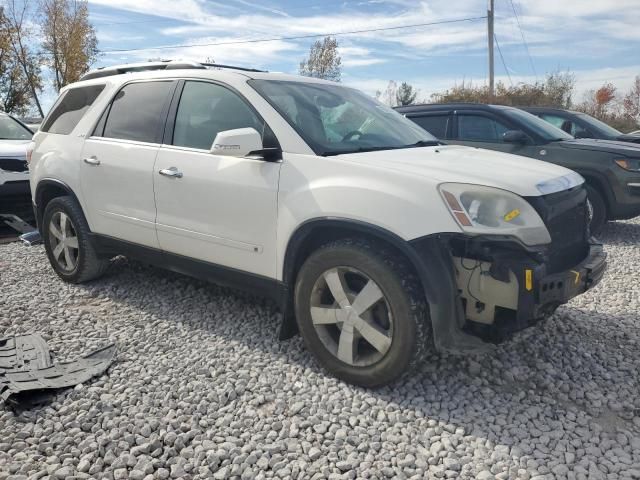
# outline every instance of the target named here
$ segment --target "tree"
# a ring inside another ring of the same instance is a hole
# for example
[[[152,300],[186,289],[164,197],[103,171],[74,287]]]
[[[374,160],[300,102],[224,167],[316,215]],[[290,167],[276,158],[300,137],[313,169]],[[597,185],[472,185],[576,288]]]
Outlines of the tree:
[[[377,100],[389,106],[393,107],[397,105],[397,97],[398,89],[397,84],[394,80],[390,80],[387,86],[384,91],[377,90],[375,96]]]
[[[4,11],[0,6],[0,109],[8,113],[16,113],[21,115],[25,114],[30,102],[30,98],[29,89],[20,66],[17,62],[11,46],[10,32],[7,27],[7,23],[4,18]]]
[[[549,106],[551,105],[566,108],[571,108],[573,94],[576,82],[575,75],[568,71],[563,72],[559,71],[547,74],[543,88],[545,99]]]
[[[478,86],[462,83],[443,93],[432,94],[432,100],[436,102],[462,102],[491,103],[514,106],[553,106],[563,108],[570,108],[575,87],[575,76],[569,72],[555,72],[547,75],[544,82],[528,83],[506,86],[503,82],[498,82],[495,87],[495,95],[491,96],[487,85]]]
[[[0,19],[2,23],[2,29],[7,35],[9,50],[19,68],[30,93],[31,99],[35,104],[40,116],[45,116],[39,100],[38,95],[42,90],[42,78],[41,74],[42,56],[35,51],[34,46],[36,44],[35,33],[30,20],[29,2],[22,1],[20,6],[16,5],[16,0],[7,0],[6,6]]]
[[[616,96],[616,88],[612,83],[607,83],[595,90],[590,90],[585,93],[583,102],[577,106],[577,109],[583,112],[603,120],[611,113],[610,111]]]
[[[301,75],[318,78],[336,81],[340,81],[341,77],[341,58],[338,51],[338,43],[336,39],[328,36],[321,41],[317,41],[311,46],[308,58],[300,62],[299,71]]]
[[[410,105],[414,103],[419,92],[411,85],[405,82],[402,82],[396,93],[396,105],[403,106]]]
[[[52,69],[54,86],[58,90],[70,83],[77,81],[85,73],[98,57],[97,38],[93,27],[89,20],[88,6],[86,0],[40,0],[41,16],[42,51],[46,54],[45,64]]]
[[[630,119],[636,122],[640,123],[640,75],[635,77],[633,85],[629,91],[625,96],[623,100],[623,107],[624,115]]]

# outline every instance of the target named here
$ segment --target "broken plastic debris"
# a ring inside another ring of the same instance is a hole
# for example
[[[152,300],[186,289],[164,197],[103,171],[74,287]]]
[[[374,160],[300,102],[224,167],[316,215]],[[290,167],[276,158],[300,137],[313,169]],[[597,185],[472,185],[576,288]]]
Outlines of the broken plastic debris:
[[[7,402],[16,403],[16,399],[25,400],[24,392],[29,392],[39,396],[46,390],[57,389],[75,386],[105,372],[115,359],[116,349],[114,342],[95,350],[72,361],[53,364],[47,344],[39,334],[32,334],[0,339],[0,397]]]

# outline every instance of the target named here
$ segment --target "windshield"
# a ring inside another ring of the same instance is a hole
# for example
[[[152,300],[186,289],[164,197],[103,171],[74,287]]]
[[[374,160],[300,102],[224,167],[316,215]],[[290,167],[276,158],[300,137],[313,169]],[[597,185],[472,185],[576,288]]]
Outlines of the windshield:
[[[32,138],[33,134],[32,132],[10,116],[4,115],[0,115],[0,140],[28,140]]]
[[[289,123],[318,155],[337,155],[337,154],[435,145],[439,144],[438,140],[399,113],[354,89],[342,86],[307,82],[263,80],[253,80],[249,82]]]
[[[534,115],[519,109],[513,108],[506,108],[504,111],[506,115],[515,121],[523,124],[530,130],[546,141],[569,140],[575,138],[569,134]]]
[[[623,133],[601,121],[584,113],[580,113],[576,114],[583,122],[587,124],[595,130],[596,130],[607,136],[617,137]]]

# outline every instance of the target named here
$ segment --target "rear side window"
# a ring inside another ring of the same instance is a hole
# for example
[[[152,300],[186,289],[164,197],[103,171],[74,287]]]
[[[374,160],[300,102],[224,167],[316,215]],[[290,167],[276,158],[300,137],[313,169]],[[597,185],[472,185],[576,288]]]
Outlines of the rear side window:
[[[449,122],[449,114],[443,115],[433,115],[414,117],[410,117],[411,120],[428,132],[437,138],[443,139],[445,138]]]
[[[47,118],[40,131],[57,134],[70,134],[92,104],[103,90],[106,85],[92,85],[90,86],[73,88],[66,91],[60,98]]]
[[[153,143],[160,143],[164,121],[164,110],[174,81],[155,81],[135,83],[127,85],[120,90],[112,102],[104,127],[103,137]]]

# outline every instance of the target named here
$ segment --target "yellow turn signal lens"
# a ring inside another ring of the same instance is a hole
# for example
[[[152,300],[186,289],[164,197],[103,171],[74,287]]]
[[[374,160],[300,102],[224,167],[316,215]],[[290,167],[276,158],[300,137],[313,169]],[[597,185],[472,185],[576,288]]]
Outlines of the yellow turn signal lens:
[[[519,209],[513,209],[513,210],[504,215],[504,217],[503,217],[506,222],[509,222],[514,219],[518,217],[520,214],[521,213]]]

